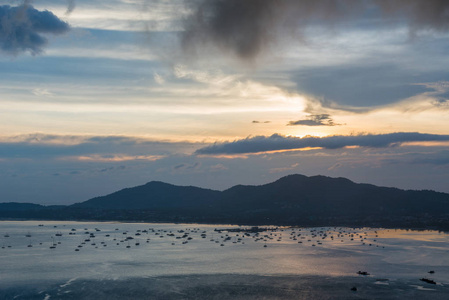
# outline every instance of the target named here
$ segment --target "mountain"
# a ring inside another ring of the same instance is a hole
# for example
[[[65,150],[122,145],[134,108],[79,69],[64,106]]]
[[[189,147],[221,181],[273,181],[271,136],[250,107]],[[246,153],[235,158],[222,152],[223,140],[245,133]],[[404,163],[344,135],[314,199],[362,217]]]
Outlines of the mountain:
[[[443,212],[449,213],[449,194],[439,193],[431,191],[406,191],[395,188],[378,187],[370,184],[357,184],[345,178],[333,178],[322,176],[307,177],[302,175],[289,175],[269,184],[258,186],[236,186],[223,192],[225,199],[231,204],[238,205],[243,202],[246,206],[269,209],[271,211],[282,211],[287,214],[305,213],[310,214],[334,216],[339,215],[364,215],[362,216],[393,214],[412,214],[425,212],[435,214],[439,214]]]
[[[238,185],[224,191],[217,191],[190,186],[178,186],[156,181],[140,186],[124,189],[111,194],[64,207],[31,207],[20,211],[5,210],[0,203],[0,217],[20,217],[46,219],[141,221],[154,222],[187,222],[210,223],[299,225],[316,226],[371,226],[449,229],[449,194],[427,191],[408,191],[395,188],[380,187],[368,184],[358,184],[344,178],[335,178],[320,176],[289,175],[271,183],[255,186]]]
[[[73,205],[73,207],[80,208],[113,209],[199,209],[213,205],[213,201],[219,197],[220,192],[191,186],[177,186],[157,181],[153,181],[141,186],[124,189],[106,196],[98,197]]]

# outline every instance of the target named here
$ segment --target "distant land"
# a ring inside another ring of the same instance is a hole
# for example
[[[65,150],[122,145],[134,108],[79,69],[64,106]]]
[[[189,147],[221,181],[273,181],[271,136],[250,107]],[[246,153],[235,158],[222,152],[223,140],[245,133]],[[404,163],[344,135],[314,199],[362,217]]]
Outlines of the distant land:
[[[230,224],[253,225],[270,225],[378,227],[449,230],[449,194],[426,190],[422,191],[403,190],[395,188],[380,187],[368,184],[358,184],[344,178],[335,178],[320,176],[289,175],[269,184],[254,186],[238,185],[223,191],[219,191],[190,186],[178,186],[156,181],[140,186],[124,189],[105,196],[93,198],[84,202],[66,206],[46,206],[28,203],[0,203],[0,219],[6,219],[118,221]]]

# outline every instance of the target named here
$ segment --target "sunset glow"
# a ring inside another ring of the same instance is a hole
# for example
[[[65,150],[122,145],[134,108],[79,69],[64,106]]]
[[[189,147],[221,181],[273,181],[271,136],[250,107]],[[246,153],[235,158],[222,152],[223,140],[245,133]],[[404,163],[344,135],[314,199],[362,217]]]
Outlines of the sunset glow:
[[[449,36],[447,18],[420,15],[419,5],[384,7],[381,2],[370,5],[360,4],[331,11],[304,1],[267,2],[249,19],[250,5],[240,3],[241,14],[230,19],[221,1],[171,1],[80,0],[72,1],[2,1],[0,8],[11,25],[0,28],[0,163],[3,171],[0,176],[0,196],[6,201],[26,202],[32,195],[36,202],[48,204],[79,201],[127,186],[158,180],[184,185],[194,184],[209,188],[223,189],[238,183],[261,184],[292,173],[346,177],[352,180],[409,189],[433,189],[448,193],[449,168],[449,95],[447,47]],[[16,10],[27,10],[48,19],[45,30],[19,19]],[[83,186],[66,200],[60,200],[73,180]],[[210,19],[201,19],[200,11],[208,12]],[[23,28],[24,37],[13,30]],[[28,42],[30,36],[36,37],[36,43]],[[37,186],[29,191],[23,186]]]

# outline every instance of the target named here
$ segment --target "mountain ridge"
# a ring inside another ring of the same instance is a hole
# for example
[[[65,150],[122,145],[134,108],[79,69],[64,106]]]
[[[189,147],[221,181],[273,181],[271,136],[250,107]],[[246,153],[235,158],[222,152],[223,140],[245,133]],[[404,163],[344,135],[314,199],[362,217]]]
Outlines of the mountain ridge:
[[[449,194],[426,190],[420,191],[376,186],[371,184],[357,183],[342,177],[335,178],[319,175],[310,177],[298,174],[292,174],[262,185],[237,185],[223,191],[219,191],[192,186],[180,186],[158,181],[151,181],[143,185],[122,189],[113,193],[63,207],[28,206],[23,209],[5,210],[0,203],[0,217],[15,218],[63,219],[72,220],[105,220],[128,221],[216,223],[298,225],[338,225],[420,227],[428,227],[449,228]]]

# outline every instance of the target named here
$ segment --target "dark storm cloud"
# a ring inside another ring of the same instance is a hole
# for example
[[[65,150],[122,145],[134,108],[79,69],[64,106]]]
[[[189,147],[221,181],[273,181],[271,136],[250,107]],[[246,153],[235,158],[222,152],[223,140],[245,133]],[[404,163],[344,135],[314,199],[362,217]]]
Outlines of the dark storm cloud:
[[[244,0],[205,0],[203,1],[191,1],[193,8],[193,12],[186,22],[183,37],[183,43],[186,48],[211,42],[222,49],[230,51],[242,58],[247,59],[254,58],[265,47],[273,42],[278,35],[290,31],[294,32],[302,26],[316,20],[332,20],[352,14],[360,5],[355,1],[335,0],[303,1],[293,0],[280,1],[276,0]]]
[[[389,147],[408,142],[446,141],[449,141],[449,135],[440,135],[402,132],[397,133],[374,135],[361,135],[316,137],[307,136],[302,138],[289,136],[284,136],[277,134],[270,136],[257,136],[231,142],[218,143],[198,149],[195,154],[203,155],[236,154],[255,153],[273,151],[308,148],[313,147],[318,147],[328,149],[337,149],[350,146],[371,147],[377,148],[380,147]]]
[[[70,28],[68,24],[60,19],[51,12],[47,10],[43,11],[39,11],[29,4],[26,3],[18,6],[12,6],[6,5],[0,6],[0,49],[4,52],[15,55],[21,52],[29,51],[34,55],[41,53],[44,47],[49,41],[42,35],[47,34],[62,34],[67,32]]]
[[[375,0],[374,3],[379,6],[384,16],[388,17],[392,16],[397,17],[402,17],[409,25],[412,31],[417,30],[428,29],[440,31],[445,31],[449,29],[449,1],[445,0]]]
[[[320,114],[316,115],[311,115],[306,119],[299,120],[295,121],[291,121],[286,125],[292,126],[296,125],[311,126],[333,126],[342,125],[340,124],[336,124],[330,116],[329,114]]]
[[[243,59],[253,59],[269,45],[279,41],[284,36],[301,38],[303,31],[308,25],[316,24],[333,28],[338,23],[358,20],[368,16],[372,18],[380,18],[397,23],[404,23],[408,25],[411,33],[428,29],[440,31],[446,31],[449,27],[449,1],[443,0],[368,0],[364,1],[352,0],[282,0],[190,0],[192,13],[185,22],[185,30],[182,34],[182,41],[186,50],[196,49],[210,43],[226,52],[230,52]]]

